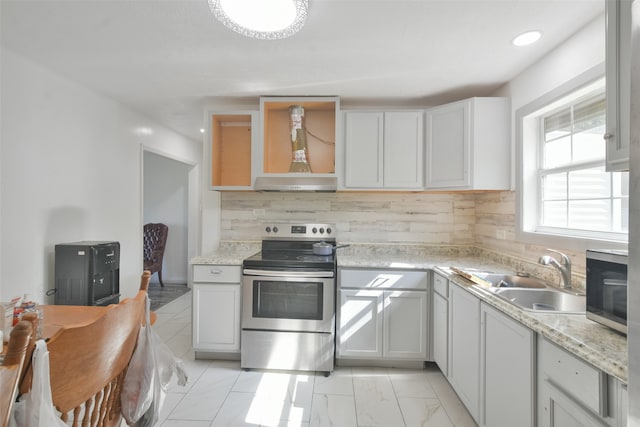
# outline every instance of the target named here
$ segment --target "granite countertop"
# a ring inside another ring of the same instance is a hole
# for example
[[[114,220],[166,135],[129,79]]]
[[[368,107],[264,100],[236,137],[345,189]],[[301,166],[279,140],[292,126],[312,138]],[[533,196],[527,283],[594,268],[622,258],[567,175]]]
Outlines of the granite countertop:
[[[218,249],[215,251],[206,255],[195,257],[190,260],[190,264],[202,264],[225,265],[242,265],[243,260],[256,253],[261,250],[261,241],[222,241]]]
[[[533,312],[523,310],[505,301],[449,270],[450,266],[472,271],[496,272],[512,274],[522,266],[522,262],[514,261],[509,264],[504,263],[505,256],[488,256],[477,248],[465,246],[447,246],[392,244],[354,244],[337,250],[337,259],[338,267],[360,268],[390,268],[434,270],[448,277],[450,282],[467,290],[492,306],[558,345],[626,384],[628,363],[626,337],[606,327],[587,319],[584,314],[560,314]],[[260,250],[260,242],[221,242],[220,249],[206,256],[192,258],[191,264],[241,265],[244,258],[252,255]]]
[[[512,266],[497,262],[469,248],[450,246],[440,248],[400,245],[388,245],[362,246],[356,245],[338,256],[338,266],[354,268],[381,268],[432,269],[449,278],[450,282],[467,290],[487,303],[563,348],[626,384],[628,367],[627,340],[625,336],[586,318],[585,314],[557,314],[526,311],[501,299],[464,278],[452,272],[448,267],[452,266],[471,271],[494,272],[512,274],[516,272]]]
[[[450,278],[450,282],[467,290],[489,304],[563,348],[593,365],[604,372],[617,378],[626,384],[627,380],[628,357],[627,352],[627,340],[625,336],[586,318],[585,314],[564,314],[527,311],[505,301],[446,268],[437,267],[435,270]]]

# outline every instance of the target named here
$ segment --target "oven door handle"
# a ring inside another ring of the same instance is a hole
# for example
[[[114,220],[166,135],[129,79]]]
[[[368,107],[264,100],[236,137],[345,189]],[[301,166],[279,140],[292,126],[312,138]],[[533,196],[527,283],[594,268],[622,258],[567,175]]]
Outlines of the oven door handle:
[[[333,271],[281,271],[265,270],[247,269],[243,269],[243,275],[255,276],[278,277],[292,277],[315,278],[330,278],[334,277]]]

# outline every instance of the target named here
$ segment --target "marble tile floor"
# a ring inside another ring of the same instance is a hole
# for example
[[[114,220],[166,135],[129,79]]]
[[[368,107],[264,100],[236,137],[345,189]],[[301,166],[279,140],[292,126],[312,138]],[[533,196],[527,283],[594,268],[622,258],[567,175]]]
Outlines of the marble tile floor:
[[[373,426],[396,427],[408,426],[442,427],[471,427],[476,425],[440,371],[432,364],[425,370],[408,370],[404,369],[339,367],[327,378],[320,374],[284,371],[242,371],[238,361],[195,360],[191,344],[191,293],[189,292],[157,310],[158,320],[153,327],[178,357],[182,359],[188,371],[190,380],[185,388],[172,383],[167,392],[158,427],[272,426],[325,426],[348,427]]]
[[[181,284],[165,283],[165,286],[162,286],[158,283],[151,282],[149,286],[148,291],[151,303],[151,310],[156,311],[161,307],[190,291],[186,283]]]

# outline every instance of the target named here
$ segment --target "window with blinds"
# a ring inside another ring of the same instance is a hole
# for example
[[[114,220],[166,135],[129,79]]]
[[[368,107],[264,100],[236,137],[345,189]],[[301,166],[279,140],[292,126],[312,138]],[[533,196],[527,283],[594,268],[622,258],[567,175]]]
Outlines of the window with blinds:
[[[597,234],[628,233],[628,173],[617,172],[613,173],[605,172],[605,142],[603,138],[605,131],[606,105],[604,87],[600,87],[592,92],[577,99],[568,101],[557,108],[539,117],[540,155],[538,172],[539,218],[538,231],[551,232],[555,234],[583,235],[593,237],[604,237]]]

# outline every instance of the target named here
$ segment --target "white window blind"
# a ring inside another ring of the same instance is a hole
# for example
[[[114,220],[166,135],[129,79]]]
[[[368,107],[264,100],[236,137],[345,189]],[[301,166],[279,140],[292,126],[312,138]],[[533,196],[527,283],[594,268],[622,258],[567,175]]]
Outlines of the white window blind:
[[[567,102],[552,111],[540,116],[540,154],[538,174],[539,190],[539,231],[600,238],[607,238],[607,234],[628,233],[628,173],[617,172],[613,173],[605,172],[605,142],[602,136],[605,132],[606,104],[604,88],[598,88],[590,94],[574,100],[568,97]]]

